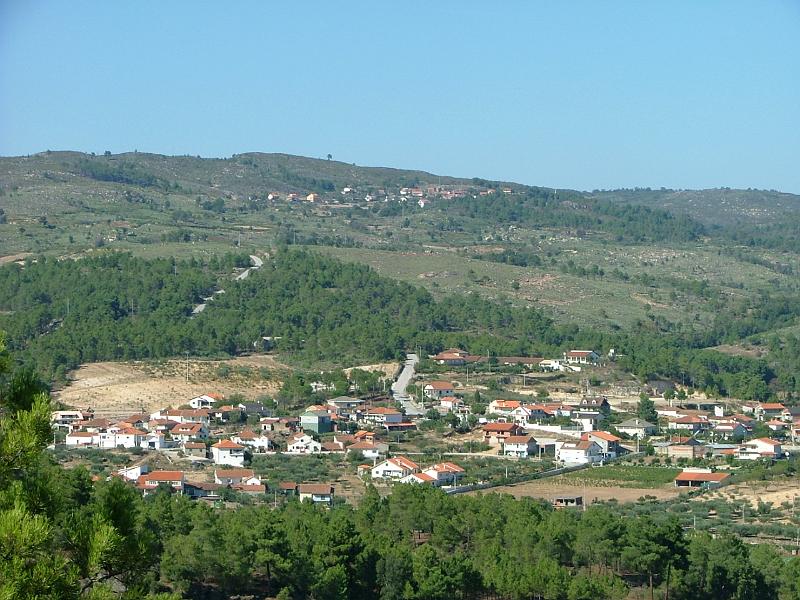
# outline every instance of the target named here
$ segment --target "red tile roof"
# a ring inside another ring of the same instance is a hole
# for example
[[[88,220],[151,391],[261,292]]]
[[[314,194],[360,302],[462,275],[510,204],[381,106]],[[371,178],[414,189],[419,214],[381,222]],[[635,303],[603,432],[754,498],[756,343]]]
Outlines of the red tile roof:
[[[454,388],[451,382],[443,381],[432,381],[423,386],[426,388],[430,387],[436,390],[449,390]]]
[[[676,476],[675,481],[702,482],[721,482],[729,477],[729,473],[710,473],[688,472],[682,472]]]
[[[230,440],[221,440],[211,447],[222,449],[243,449],[244,447]]]

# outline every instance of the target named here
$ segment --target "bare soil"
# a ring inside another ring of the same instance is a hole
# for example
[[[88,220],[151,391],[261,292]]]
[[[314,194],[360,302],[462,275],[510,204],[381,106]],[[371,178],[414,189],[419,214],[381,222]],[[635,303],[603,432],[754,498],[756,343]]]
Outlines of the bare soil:
[[[662,500],[677,497],[681,491],[673,486],[665,486],[661,488],[629,488],[614,486],[571,485],[566,483],[561,483],[548,479],[542,479],[513,485],[496,487],[489,490],[469,492],[471,494],[493,492],[510,494],[517,498],[530,497],[543,499],[551,502],[555,497],[564,496],[584,496],[584,504],[591,504],[598,501],[606,501],[614,499],[621,503],[633,502],[644,496],[650,496]]]
[[[98,417],[119,418],[141,411],[150,412],[169,406],[178,407],[193,397],[207,393],[216,393],[228,396],[239,392],[250,400],[262,394],[271,395],[280,389],[281,382],[278,378],[288,368],[267,355],[253,355],[222,361],[188,359],[189,377],[186,377],[186,360],[172,360],[161,362],[101,362],[84,365],[72,374],[72,383],[64,389],[55,393],[55,399],[68,406],[83,409],[92,408]],[[261,367],[268,369],[271,374],[269,381],[263,379],[258,375]],[[222,378],[217,371],[223,364],[230,368],[230,374]],[[250,367],[251,373],[248,377],[237,373],[237,367]]]
[[[695,499],[704,501],[719,499],[741,503],[748,502],[753,509],[757,508],[759,502],[772,503],[776,508],[786,501],[791,505],[794,501],[800,510],[800,476],[779,481],[757,481],[725,486],[714,491],[695,497]]]

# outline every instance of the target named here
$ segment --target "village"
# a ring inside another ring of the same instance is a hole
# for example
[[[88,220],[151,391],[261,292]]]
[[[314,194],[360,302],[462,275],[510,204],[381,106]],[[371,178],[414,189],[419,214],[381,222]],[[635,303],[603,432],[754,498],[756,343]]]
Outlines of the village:
[[[390,394],[361,393],[353,383],[348,396],[325,397],[333,390],[321,382],[311,383],[320,401],[295,411],[280,411],[273,405],[244,401],[231,403],[215,392],[180,400],[155,412],[133,414],[119,419],[96,417],[90,409],[66,409],[53,412],[54,448],[76,454],[90,449],[126,454],[126,464],[105,476],[119,476],[146,495],[163,488],[211,503],[247,498],[252,502],[279,502],[293,496],[324,505],[353,500],[352,486],[371,483],[386,494],[397,484],[430,485],[454,494],[619,462],[682,467],[672,483],[677,488],[715,488],[723,485],[743,461],[774,462],[785,458],[800,434],[800,407],[787,407],[776,402],[748,403],[693,398],[669,385],[654,385],[639,394],[638,403],[587,390],[557,391],[567,375],[580,382],[585,374],[603,370],[614,351],[604,356],[592,350],[571,350],[558,359],[475,356],[455,347],[425,358],[421,364],[414,358],[398,368]],[[314,478],[276,481],[261,459],[277,461],[292,473],[292,461],[311,456],[332,458],[339,474],[335,479]],[[582,505],[582,496],[544,498],[558,506]],[[490,471],[475,468],[476,460],[498,466]],[[642,405],[652,416],[642,415]]]

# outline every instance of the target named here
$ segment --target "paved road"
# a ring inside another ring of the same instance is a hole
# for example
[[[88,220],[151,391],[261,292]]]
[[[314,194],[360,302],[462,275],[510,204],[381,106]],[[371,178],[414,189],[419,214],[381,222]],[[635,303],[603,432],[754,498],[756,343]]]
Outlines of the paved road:
[[[263,266],[263,260],[255,255],[250,255],[253,266],[248,268],[235,277],[236,280],[242,280],[246,279],[250,272]],[[214,291],[211,296],[204,298],[204,302],[198,305],[193,308],[192,315],[196,315],[204,311],[209,301],[213,300],[213,296],[218,294],[225,293],[224,289]]]
[[[420,416],[424,414],[424,408],[412,400],[407,393],[406,390],[415,373],[415,367],[419,361],[419,357],[413,353],[407,355],[407,359],[402,370],[397,379],[392,385],[391,389],[393,398],[402,404],[405,410],[406,416]]]

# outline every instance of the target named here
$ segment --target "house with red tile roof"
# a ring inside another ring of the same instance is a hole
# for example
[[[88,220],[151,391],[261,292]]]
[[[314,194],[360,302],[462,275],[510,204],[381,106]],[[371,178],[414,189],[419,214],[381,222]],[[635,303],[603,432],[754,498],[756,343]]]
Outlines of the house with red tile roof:
[[[608,432],[596,430],[584,433],[580,439],[584,441],[592,441],[598,444],[601,448],[604,458],[614,458],[620,455],[622,450],[619,443],[622,439]]]
[[[742,460],[757,460],[762,458],[775,459],[783,458],[783,454],[781,442],[768,438],[758,438],[742,443],[735,453],[735,458]]]
[[[152,472],[140,475],[137,480],[137,487],[146,495],[154,491],[162,484],[170,485],[175,491],[181,493],[184,491],[185,475],[183,471],[152,471]]]
[[[459,479],[463,477],[465,472],[463,468],[456,464],[451,462],[442,462],[433,465],[422,470],[421,474],[425,474],[432,477],[436,486],[454,485],[458,484]]]
[[[186,423],[177,423],[170,432],[171,438],[179,442],[198,441],[204,440],[208,438],[208,430],[205,424],[201,423],[188,422]]]
[[[296,486],[297,493],[301,502],[307,500],[317,504],[322,504],[330,506],[333,502],[335,489],[330,483],[303,483]]]
[[[222,485],[253,484],[261,484],[261,478],[256,475],[253,469],[245,468],[237,468],[231,469],[217,468],[214,472],[214,477],[215,483]]]
[[[244,463],[245,451],[244,447],[230,440],[221,440],[211,446],[212,458],[215,464],[229,465],[231,466],[242,467]]]
[[[454,396],[454,387],[452,382],[438,380],[429,382],[423,386],[423,391],[425,396],[432,399],[438,400],[446,396]]]
[[[519,458],[527,458],[530,456],[536,456],[538,452],[538,448],[536,440],[530,435],[516,435],[505,438],[502,442],[502,449],[501,451],[504,456],[511,456]]]
[[[412,473],[417,473],[420,469],[418,464],[403,456],[398,456],[388,459],[374,466],[371,470],[371,475],[373,479],[391,479],[398,480]]]
[[[729,473],[712,472],[707,469],[686,469],[675,477],[674,482],[676,487],[702,487],[707,488],[718,487],[726,482],[729,477]]]
[[[516,423],[486,423],[482,428],[484,435],[484,441],[493,446],[499,446],[503,440],[511,436],[518,436],[526,434],[524,428]]]
[[[571,350],[564,353],[563,357],[569,364],[586,365],[593,365],[599,363],[600,356],[592,350]]]

